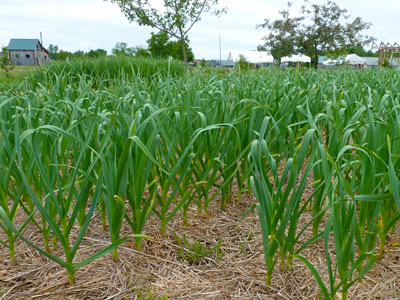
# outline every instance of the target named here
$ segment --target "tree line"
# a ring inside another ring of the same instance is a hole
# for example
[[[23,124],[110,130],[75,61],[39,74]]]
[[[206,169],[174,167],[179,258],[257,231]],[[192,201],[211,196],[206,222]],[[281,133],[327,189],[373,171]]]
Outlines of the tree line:
[[[126,56],[150,58],[150,57],[157,58],[164,58],[171,57],[175,59],[184,61],[184,54],[181,47],[181,42],[177,40],[171,40],[167,33],[160,30],[158,33],[151,33],[151,37],[147,41],[147,47],[139,47],[141,46],[130,47],[126,42],[118,42],[111,51],[111,55],[116,56]],[[68,59],[79,59],[87,57],[91,58],[107,56],[108,54],[106,50],[102,49],[90,50],[86,52],[80,50],[73,52],[62,50],[60,50],[58,46],[50,44],[48,48],[50,59],[60,61],[64,61]],[[185,41],[186,56],[189,62],[194,60],[194,53],[189,45],[189,41],[187,38]]]

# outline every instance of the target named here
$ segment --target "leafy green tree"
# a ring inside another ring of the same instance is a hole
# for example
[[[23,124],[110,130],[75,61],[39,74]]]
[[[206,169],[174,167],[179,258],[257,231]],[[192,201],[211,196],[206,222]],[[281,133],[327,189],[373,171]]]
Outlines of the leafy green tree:
[[[48,48],[49,54],[49,56],[51,60],[57,60],[57,55],[59,51],[59,49],[57,45],[54,45],[50,44]]]
[[[268,29],[269,33],[265,38],[265,46],[271,50],[272,54],[279,58],[283,56],[297,52],[302,52],[311,57],[316,69],[318,65],[318,57],[323,53],[331,54],[342,53],[349,47],[362,46],[372,42],[374,38],[362,34],[364,30],[369,29],[371,24],[363,21],[359,16],[348,23],[349,16],[346,9],[342,9],[334,2],[329,0],[323,4],[313,4],[305,0],[304,4],[299,15],[295,17],[290,16],[291,3],[286,10],[280,11],[281,19],[273,21],[266,19],[264,24],[259,25],[258,27]]]
[[[156,9],[154,5],[152,5],[150,0],[106,0],[117,4],[125,15],[130,21],[134,21],[143,26],[149,26],[158,29],[179,40],[181,45],[186,69],[188,60],[186,49],[186,40],[189,32],[197,22],[199,22],[203,13],[210,12],[218,16],[222,13],[226,11],[226,9],[218,9],[212,10],[213,6],[218,5],[219,0],[163,0],[164,9],[160,11]]]
[[[361,57],[373,57],[374,55],[374,54],[371,50],[367,51],[365,49],[362,45],[358,45],[356,46],[352,46],[347,48],[346,51],[347,54],[356,54]]]
[[[90,50],[87,54],[88,56],[92,58],[104,56],[107,56],[107,51],[103,49],[98,49],[96,50]]]
[[[112,54],[116,56],[125,55],[134,56],[135,54],[135,48],[129,47],[128,48],[128,44],[124,42],[118,42],[112,50]]]
[[[103,49],[90,50],[89,52],[85,52],[81,50],[80,50],[73,52],[62,50],[63,49],[59,50],[58,49],[57,45],[57,50],[56,59],[59,61],[65,61],[71,59],[76,59],[91,58],[102,57],[107,56],[107,51]]]
[[[169,43],[169,47],[171,52],[171,57],[178,60],[185,61],[184,53],[183,53],[180,41],[172,41]],[[191,48],[188,43],[189,42],[185,42],[186,56],[187,61],[190,62],[194,60],[194,54]]]
[[[10,73],[10,72],[13,68],[12,64],[11,66],[11,61],[9,56],[8,47],[2,47],[2,50],[0,60],[0,66],[2,70],[4,70],[6,77],[9,77]]]
[[[128,54],[127,53],[128,44],[124,42],[117,42],[115,46],[112,50],[112,54],[116,56],[124,55]]]
[[[265,28],[269,30],[269,34],[263,38],[266,44],[257,46],[257,50],[262,51],[269,49],[273,57],[280,60],[282,57],[287,56],[295,52],[295,48],[296,38],[297,32],[301,23],[304,19],[304,17],[290,17],[290,8],[292,4],[289,1],[288,8],[279,12],[282,18],[274,21],[269,20],[265,18],[265,23],[258,25],[257,28]]]
[[[80,59],[84,58],[85,54],[85,52],[81,50],[79,50],[75,51],[72,55],[73,55],[73,58],[77,58]]]
[[[145,48],[141,47],[135,47],[134,50],[134,56],[138,58],[147,58],[151,56],[150,52]]]
[[[257,47],[257,51],[267,51],[268,50],[266,46],[264,45],[258,45]]]
[[[184,53],[183,53],[180,41],[171,41],[167,33],[162,31],[155,33],[151,33],[151,39],[147,40],[148,46],[149,51],[153,57],[172,57],[172,58],[184,61]],[[193,61],[194,57],[193,51],[189,45],[189,41],[186,39],[185,43],[186,55],[187,61]]]
[[[69,59],[73,57],[73,54],[70,52],[62,50],[61,49],[57,55],[57,60],[62,61],[67,61],[65,60]]]
[[[120,55],[139,57],[150,57],[151,55],[148,49],[146,49],[143,47],[128,47],[128,44],[124,42],[118,42],[114,48],[112,50],[112,54],[116,56],[122,56]]]
[[[163,31],[161,31],[157,33],[151,33],[151,37],[148,41],[147,39],[148,49],[149,51],[153,57],[167,57],[171,55],[168,43],[169,45],[169,37],[167,33]]]

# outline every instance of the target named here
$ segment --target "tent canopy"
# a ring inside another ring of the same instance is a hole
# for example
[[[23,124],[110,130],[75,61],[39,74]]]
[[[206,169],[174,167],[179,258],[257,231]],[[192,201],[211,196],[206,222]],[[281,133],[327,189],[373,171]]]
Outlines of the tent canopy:
[[[340,57],[337,59],[329,59],[323,62],[323,65],[331,65],[342,64],[359,65],[363,65],[367,63],[365,59],[362,58],[355,54],[350,54],[345,57]]]
[[[291,62],[296,62],[311,63],[311,58],[307,56],[300,53],[298,54],[292,55],[290,56],[282,57],[281,60],[282,63]]]
[[[266,51],[230,51],[229,55],[227,59],[228,61],[232,61],[236,62],[240,60],[240,56],[243,56],[246,60],[247,61],[252,64],[265,63],[272,63],[274,62],[274,58]]]
[[[328,59],[324,61],[323,64],[324,65],[330,66],[338,64],[338,61],[333,59]]]
[[[351,65],[353,65],[366,64],[366,60],[365,60],[357,55],[355,54],[350,54],[345,57],[345,61]]]

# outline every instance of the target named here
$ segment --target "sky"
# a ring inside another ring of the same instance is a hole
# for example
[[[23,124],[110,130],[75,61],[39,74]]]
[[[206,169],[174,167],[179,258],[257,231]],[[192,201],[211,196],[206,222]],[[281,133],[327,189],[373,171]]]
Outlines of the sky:
[[[88,50],[101,48],[110,52],[117,42],[126,42],[130,47],[139,46],[146,47],[151,32],[157,32],[152,28],[140,26],[127,20],[117,5],[108,1],[98,0],[0,0],[0,46],[7,46],[11,38],[39,38],[42,31],[44,46],[55,45],[66,51]],[[266,18],[274,20],[279,17],[279,10],[285,9],[287,1],[271,0],[220,0],[220,7],[227,7],[227,13],[218,18],[211,15],[203,15],[201,22],[197,23],[189,33],[190,45],[197,59],[219,59],[219,39],[221,37],[222,59],[226,59],[230,50],[255,50],[262,42],[262,37],[268,34],[264,29],[256,29],[257,24],[261,24]],[[373,36],[380,42],[400,42],[400,17],[400,0],[335,0],[341,8],[346,8],[352,18],[360,16],[363,20],[374,24],[366,33]],[[294,10],[302,4],[303,0],[292,0]],[[324,3],[324,0],[310,0],[314,3]],[[157,2],[162,0],[151,0]]]

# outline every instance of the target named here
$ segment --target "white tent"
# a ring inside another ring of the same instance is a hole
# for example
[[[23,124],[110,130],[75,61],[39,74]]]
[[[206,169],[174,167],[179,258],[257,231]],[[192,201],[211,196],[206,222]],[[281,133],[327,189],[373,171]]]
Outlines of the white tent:
[[[228,61],[232,61],[237,62],[240,60],[240,56],[243,56],[246,60],[248,62],[252,64],[272,63],[274,62],[274,58],[268,52],[264,51],[231,51],[227,59]]]
[[[338,61],[333,59],[328,59],[324,61],[323,64],[324,65],[328,66],[332,66],[338,64]]]
[[[362,65],[366,64],[366,60],[365,60],[357,55],[355,54],[350,54],[345,57],[345,62],[346,62],[351,65],[357,65],[361,64]]]
[[[296,62],[311,63],[311,58],[307,56],[300,53],[298,54],[292,55],[290,56],[282,57],[281,60],[282,63],[291,62]]]
[[[323,62],[323,65],[332,65],[341,64],[358,65],[362,65],[366,64],[366,60],[365,60],[357,55],[355,54],[350,54],[345,57],[339,57],[339,58],[335,60],[333,59],[329,59]]]

